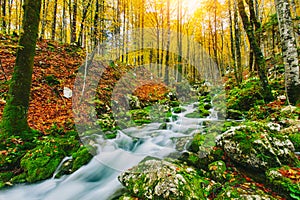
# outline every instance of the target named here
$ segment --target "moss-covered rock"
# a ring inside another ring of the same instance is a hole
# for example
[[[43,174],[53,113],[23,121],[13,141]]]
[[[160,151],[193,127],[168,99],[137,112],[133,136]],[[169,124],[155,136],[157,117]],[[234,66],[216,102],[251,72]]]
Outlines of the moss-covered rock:
[[[296,168],[294,167],[292,168],[288,166],[281,166],[283,167],[268,169],[270,170],[266,171],[267,182],[274,191],[277,191],[285,195],[286,198],[291,199],[300,199],[300,168]]]
[[[51,177],[53,173],[54,173],[60,162],[63,157],[63,153],[61,152],[55,151],[50,147],[44,147],[38,146],[38,147],[32,150],[31,150],[22,158],[21,163],[21,167],[24,168],[24,169],[27,174],[26,180],[29,182],[34,182],[45,179]]]
[[[92,156],[89,151],[86,147],[83,146],[81,147],[76,151],[78,152],[73,153],[72,156],[73,160],[72,167],[72,172],[76,171],[78,169],[82,166],[88,163],[92,158]]]
[[[260,104],[264,103],[263,99],[262,90],[259,79],[255,77],[251,78],[250,78],[243,82],[242,83],[239,87],[232,88],[232,90],[230,90],[228,94],[227,105],[228,109],[230,109],[242,111],[247,111],[254,106]]]
[[[204,118],[210,115],[210,112],[207,110],[203,109],[201,110],[197,110],[191,113],[187,113],[185,116],[185,117],[190,118]]]
[[[216,141],[217,146],[223,148],[226,153],[230,158],[233,161],[245,167],[249,167],[257,170],[261,170],[265,171],[269,168],[276,167],[286,164],[294,165],[299,162],[297,158],[294,153],[294,147],[291,141],[287,137],[280,134],[275,130],[271,130],[267,125],[255,122],[248,122],[243,125],[236,127],[232,128],[221,135],[217,136]]]
[[[142,162],[137,166],[121,174],[119,177],[120,182],[127,188],[131,195],[143,199],[153,199],[157,200],[170,199],[204,199],[208,197],[215,187],[219,187],[220,185],[209,179],[199,176],[193,168],[189,167],[185,167],[180,165],[165,161],[157,160],[148,160],[143,162]]]
[[[175,113],[179,113],[184,112],[187,110],[185,108],[179,107],[175,107],[171,110]]]
[[[225,161],[220,160],[218,161],[216,161],[208,165],[208,168],[210,172],[212,177],[215,181],[222,182],[224,181],[226,177],[225,177],[226,165],[224,162]]]
[[[79,143],[75,136],[65,137],[56,137],[46,136],[42,139],[37,142],[37,147],[33,149],[28,151],[22,159],[20,163],[26,175],[26,181],[30,182],[34,182],[48,178],[52,176],[62,159],[67,156],[71,154],[75,149],[79,148]]]

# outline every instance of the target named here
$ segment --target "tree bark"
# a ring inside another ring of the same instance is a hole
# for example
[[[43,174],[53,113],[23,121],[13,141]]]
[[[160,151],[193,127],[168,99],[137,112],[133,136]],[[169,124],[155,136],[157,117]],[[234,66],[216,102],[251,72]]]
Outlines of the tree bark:
[[[23,34],[20,36],[19,47],[17,51],[16,59],[13,76],[12,77],[8,96],[8,100],[4,109],[3,117],[2,119],[1,128],[4,133],[20,135],[23,131],[29,131],[29,127],[27,121],[27,119],[29,104],[30,89],[31,85],[35,51],[36,46],[36,42],[38,35],[38,29],[39,25],[41,4],[41,0],[26,0],[24,3]]]
[[[261,84],[263,91],[262,90],[263,94],[265,100],[268,101],[272,100],[273,98],[270,87],[269,86],[267,74],[266,70],[266,66],[265,59],[261,50],[259,46],[256,38],[254,34],[253,27],[250,22],[247,13],[246,13],[244,4],[243,0],[238,0],[238,8],[243,24],[245,30],[251,47],[253,51],[255,56],[255,60],[258,65],[258,72]]]
[[[52,28],[51,39],[54,40],[55,40],[56,28],[56,21],[57,15],[56,17],[57,13],[57,1],[59,0],[55,0],[54,5],[53,19]]]
[[[293,24],[291,16],[290,6],[288,0],[275,0],[277,14],[279,25],[279,29],[282,48],[282,51],[285,68],[285,77],[286,81],[285,85],[289,101],[293,104],[300,100],[300,86],[299,67],[299,63],[296,42],[293,30]]]
[[[6,27],[7,29],[6,25],[7,27],[6,22],[6,18],[5,20],[6,16],[6,0],[3,0],[2,3],[1,7],[2,5],[2,32],[5,33],[6,33]]]
[[[73,11],[72,9],[73,13],[72,16],[71,31],[71,43],[77,42],[76,41],[76,32],[77,28],[76,30],[77,24],[77,0],[73,0]]]
[[[235,67],[236,65],[235,72],[236,75],[235,75],[237,79],[237,83],[238,85],[242,83],[243,79],[242,75],[243,73],[243,71],[241,59],[241,40],[240,25],[238,17],[238,13],[236,8],[236,4],[235,3],[234,20],[234,24],[235,42],[235,53],[236,59],[235,57],[236,62]]]

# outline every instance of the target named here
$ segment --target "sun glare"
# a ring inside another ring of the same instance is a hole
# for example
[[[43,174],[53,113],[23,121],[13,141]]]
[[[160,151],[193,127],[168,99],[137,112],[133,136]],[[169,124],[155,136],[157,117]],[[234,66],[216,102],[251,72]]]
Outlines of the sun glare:
[[[189,14],[193,14],[194,13],[196,9],[200,7],[201,0],[182,0],[183,7],[186,8]]]

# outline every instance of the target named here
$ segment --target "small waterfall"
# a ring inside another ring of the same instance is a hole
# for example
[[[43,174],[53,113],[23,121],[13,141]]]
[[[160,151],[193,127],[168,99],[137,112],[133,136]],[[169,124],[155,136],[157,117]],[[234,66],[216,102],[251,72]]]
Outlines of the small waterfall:
[[[52,179],[54,179],[59,172],[60,172],[62,167],[64,163],[70,160],[72,160],[72,156],[68,156],[66,157],[62,160],[57,168],[53,174]]]

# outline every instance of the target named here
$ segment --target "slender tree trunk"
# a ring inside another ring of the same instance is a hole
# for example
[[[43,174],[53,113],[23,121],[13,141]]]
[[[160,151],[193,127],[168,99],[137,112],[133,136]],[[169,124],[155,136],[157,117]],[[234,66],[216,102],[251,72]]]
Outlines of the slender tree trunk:
[[[2,32],[5,33],[6,33],[7,29],[6,20],[6,0],[2,0]]]
[[[230,44],[231,54],[231,58],[233,63],[233,67],[234,71],[236,72],[236,57],[235,50],[235,46],[233,27],[232,13],[231,8],[231,0],[228,0],[229,14],[229,19],[230,35]],[[236,74],[235,72],[235,77],[237,81],[238,80],[237,73]]]
[[[77,0],[73,0],[73,10],[72,10],[73,12],[72,17],[73,15],[72,19],[71,28],[71,43],[72,43],[76,42],[76,38],[77,22]]]
[[[36,45],[36,41],[38,36],[38,30],[40,14],[41,4],[41,0],[25,0],[24,7],[23,33],[20,37],[19,46],[20,46],[17,51],[16,60],[13,74],[9,90],[8,100],[4,109],[1,127],[4,133],[20,135],[23,131],[29,131],[29,127],[27,122],[27,118],[29,105],[30,87],[31,87],[34,58]]]
[[[238,0],[238,8],[243,24],[245,30],[250,44],[250,46],[254,52],[255,56],[255,60],[258,65],[258,72],[262,88],[263,88],[263,95],[265,100],[268,101],[272,100],[273,98],[269,84],[266,70],[266,66],[265,59],[261,50],[259,46],[256,38],[253,31],[253,28],[246,13],[243,0]]]
[[[181,82],[182,78],[182,1],[178,0],[177,1],[177,20],[177,34],[178,52],[177,59],[178,67],[177,71],[178,71],[177,77],[177,81],[180,82]],[[189,46],[189,44],[189,39],[187,42]],[[189,47],[188,46],[188,51],[189,49]],[[188,33],[187,36],[188,38]]]
[[[94,46],[97,46],[99,43],[99,15],[100,9],[99,0],[96,0],[94,20],[94,37],[93,35]]]
[[[88,11],[89,8],[92,2],[92,0],[90,0],[86,6],[84,4],[84,8],[82,18],[80,25],[79,33],[77,43],[78,46],[82,45],[82,35],[84,27],[84,23],[86,19]]]
[[[42,13],[42,25],[41,30],[40,39],[43,39],[45,36],[45,32],[47,21],[47,17],[48,9],[49,1],[47,0],[43,0]]]
[[[291,17],[290,6],[288,0],[275,0],[276,7],[280,33],[283,57],[284,61],[285,69],[286,88],[288,97],[290,103],[294,104],[298,101],[300,101],[300,86],[299,67],[299,63],[296,42],[293,30],[293,23]]]
[[[57,11],[57,1],[59,0],[55,0],[54,5],[53,19],[52,28],[51,39],[54,40],[55,40],[56,29],[56,25]]]
[[[169,53],[170,49],[170,36],[171,32],[170,27],[171,29],[170,24],[170,0],[167,0],[167,30],[166,52],[165,61],[165,75],[164,82],[167,84],[169,84],[169,69],[170,51]]]
[[[62,17],[61,33],[61,38],[60,36],[61,40],[60,38],[61,42],[67,43],[66,42],[66,1],[63,1],[63,4]]]
[[[8,28],[7,33],[10,34],[11,32],[11,22],[12,10],[13,0],[9,0],[8,3]]]
[[[240,25],[238,18],[238,12],[235,3],[234,20],[234,25],[235,41],[235,45],[236,67],[235,72],[237,80],[236,79],[238,86],[241,82],[242,83],[243,78],[242,76],[243,72],[241,58],[241,37],[240,28],[239,23]]]

